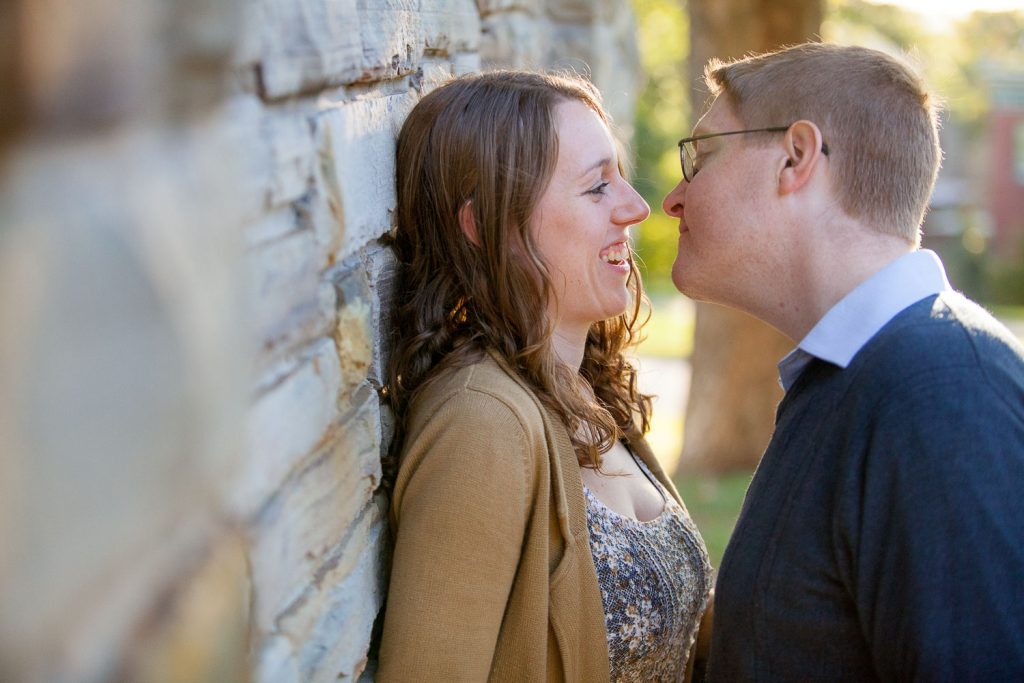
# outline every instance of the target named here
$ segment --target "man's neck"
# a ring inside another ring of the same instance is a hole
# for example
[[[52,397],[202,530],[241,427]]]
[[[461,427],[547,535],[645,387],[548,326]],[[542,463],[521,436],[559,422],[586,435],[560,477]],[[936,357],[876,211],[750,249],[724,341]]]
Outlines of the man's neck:
[[[899,238],[879,233],[857,224],[847,224],[817,235],[818,239],[809,241],[802,253],[794,255],[791,272],[779,294],[786,299],[758,315],[787,335],[795,342],[799,342],[833,306],[863,282],[900,257],[914,250],[914,246]]]

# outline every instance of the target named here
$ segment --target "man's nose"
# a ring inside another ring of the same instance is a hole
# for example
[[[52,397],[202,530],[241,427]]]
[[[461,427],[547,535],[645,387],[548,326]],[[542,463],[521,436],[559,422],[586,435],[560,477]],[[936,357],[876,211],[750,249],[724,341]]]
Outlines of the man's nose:
[[[685,179],[681,179],[677,185],[666,196],[662,203],[663,210],[667,215],[678,218],[682,217],[686,189],[689,183]]]

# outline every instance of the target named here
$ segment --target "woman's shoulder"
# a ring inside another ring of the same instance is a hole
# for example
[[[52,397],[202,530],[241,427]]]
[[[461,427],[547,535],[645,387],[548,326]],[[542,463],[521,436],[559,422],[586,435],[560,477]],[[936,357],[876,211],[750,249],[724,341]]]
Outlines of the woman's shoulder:
[[[508,363],[495,354],[485,353],[470,363],[445,369],[427,385],[415,400],[411,412],[412,423],[427,419],[447,407],[458,406],[458,413],[454,416],[447,410],[448,420],[457,417],[485,426],[488,418],[511,413],[526,427],[543,423],[542,407],[535,393],[511,368]]]
[[[500,360],[486,356],[469,364],[444,370],[421,391],[411,405],[395,491],[398,500],[411,478],[436,475],[445,481],[452,476],[464,479],[477,477],[483,474],[508,482],[519,481],[522,485],[515,490],[530,488],[540,467],[546,468],[549,454],[546,424],[539,402],[525,384]]]

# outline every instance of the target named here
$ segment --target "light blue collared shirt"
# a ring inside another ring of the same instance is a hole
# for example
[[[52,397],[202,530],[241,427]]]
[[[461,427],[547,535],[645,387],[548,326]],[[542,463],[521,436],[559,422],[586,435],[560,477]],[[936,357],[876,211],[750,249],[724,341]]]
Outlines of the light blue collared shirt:
[[[883,327],[899,313],[911,305],[929,296],[951,289],[942,264],[937,255],[931,250],[922,249],[899,257],[856,287],[832,307],[800,342],[797,347],[783,358],[778,364],[781,385],[787,392],[813,358],[818,358],[845,369],[863,346]]]

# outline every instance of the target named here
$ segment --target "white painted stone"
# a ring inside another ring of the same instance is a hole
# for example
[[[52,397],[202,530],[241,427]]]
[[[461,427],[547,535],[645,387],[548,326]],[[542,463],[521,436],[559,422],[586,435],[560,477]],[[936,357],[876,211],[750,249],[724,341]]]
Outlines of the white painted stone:
[[[380,245],[367,248],[362,255],[362,261],[365,267],[371,293],[373,330],[372,358],[367,375],[368,379],[378,387],[386,384],[386,364],[390,349],[385,347],[384,341],[390,338],[391,316],[396,260],[392,251]]]
[[[250,249],[281,238],[300,229],[296,209],[291,206],[285,206],[272,211],[244,227],[245,246]]]
[[[241,212],[242,224],[248,224],[260,220],[265,212],[275,171],[271,147],[266,141],[263,131],[265,124],[265,114],[262,102],[253,93],[237,93],[224,104],[224,119],[231,123],[228,132],[232,140],[234,155],[233,164],[237,170],[231,181]]]
[[[271,635],[262,641],[254,659],[254,683],[301,683],[293,645],[289,639],[281,635]]]
[[[362,41],[362,73],[359,80],[369,81],[390,78],[414,71],[422,52],[424,39],[421,21],[420,3],[416,0],[376,0],[370,3],[363,0],[359,5],[360,36]]]
[[[316,154],[314,146],[310,121],[311,113],[306,107],[287,104],[268,109],[265,116],[261,138],[266,140],[270,148],[272,174],[267,192],[268,204],[273,207],[298,199],[308,191]]]
[[[256,597],[254,604],[255,625],[262,632],[273,631],[275,618],[307,590],[317,571],[329,558],[378,486],[381,476],[378,424],[380,420],[378,401],[375,393],[364,391],[360,405],[324,450],[295,477],[290,478],[251,527],[252,547],[250,556]]]
[[[250,516],[278,489],[288,473],[302,460],[316,449],[336,418],[340,373],[337,354],[332,340],[326,338],[309,349],[309,357],[257,399],[248,416],[247,441],[245,469],[232,493],[234,507],[244,516]]]
[[[266,13],[260,2],[246,2],[240,10],[238,34],[232,61],[238,70],[251,68],[258,64],[262,54],[264,24]]]
[[[644,79],[640,57],[635,41],[636,27],[633,12],[619,10],[613,20],[596,24],[591,31],[590,44],[610,46],[607,51],[594,56],[592,62],[592,79],[603,95],[605,108],[612,118],[616,134],[627,143],[632,139],[636,104]]]
[[[279,98],[331,84],[340,84],[357,80],[362,72],[363,46],[359,30],[361,20],[356,0],[260,0],[260,11],[259,25],[262,30],[260,68],[264,94],[270,98]]]
[[[480,71],[482,67],[481,62],[481,57],[479,52],[459,52],[452,56],[452,67],[454,75],[459,76],[475,72]]]
[[[518,11],[494,13],[483,18],[480,54],[484,69],[505,68],[520,68],[535,69],[544,67],[543,47],[546,43],[547,24],[528,14]]]
[[[338,679],[356,679],[366,665],[366,653],[374,620],[383,602],[385,568],[383,553],[386,535],[383,499],[378,499],[370,503],[338,551],[336,564],[325,568],[323,575],[304,600],[279,619],[279,630],[296,643],[301,643],[297,655],[303,681],[334,681]]]
[[[395,205],[394,170],[395,140],[402,121],[418,99],[412,93],[363,100],[332,106],[321,111],[316,119],[319,156],[317,179],[318,192],[314,200],[326,204],[327,209],[311,211],[315,220],[319,220],[318,233],[328,245],[337,244],[332,259],[339,262],[353,254],[362,246],[386,233],[391,223],[390,213]]]
[[[255,320],[255,331],[259,349],[256,361],[258,368],[265,368],[282,354],[299,345],[332,333],[335,316],[335,299],[333,289],[318,276],[320,256],[314,235],[309,229],[286,234],[281,238],[261,245],[249,251],[247,257],[252,314]]]
[[[443,53],[449,55],[458,52],[476,52],[479,48],[481,28],[480,15],[474,0],[422,0],[420,8],[420,17],[422,22],[423,44],[427,51]]]
[[[328,275],[335,284],[338,302],[337,321],[334,337],[338,348],[342,375],[342,394],[353,391],[366,380],[373,360],[373,345],[377,333],[379,312],[374,307],[370,284],[364,261],[360,258],[351,258],[341,264]],[[343,395],[341,403],[344,410],[346,406]]]
[[[0,511],[5,530],[0,560],[0,661],[9,652],[56,662],[55,654],[99,608],[90,599],[109,577],[128,567],[126,558],[144,556],[151,541],[208,501],[231,474],[245,392],[241,390],[248,354],[235,294],[240,281],[231,230],[237,218],[232,186],[233,166],[219,154],[225,148],[220,125],[214,120],[179,132],[140,128],[23,149],[8,159],[0,196],[0,406],[0,469],[5,482]],[[131,621],[137,601],[116,618],[116,629]],[[89,661],[111,656],[105,651]]]
[[[496,13],[514,11],[518,11],[525,12],[534,16],[541,16],[543,12],[543,7],[545,3],[540,0],[477,0],[481,15],[485,17]]]
[[[545,0],[545,13],[551,19],[558,22],[573,23],[589,28],[592,23],[608,2],[608,0]]]

